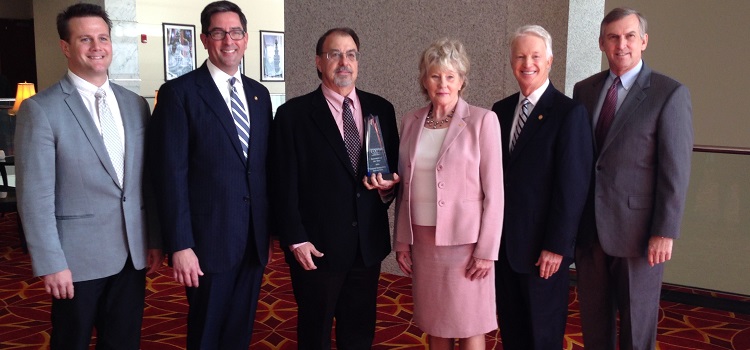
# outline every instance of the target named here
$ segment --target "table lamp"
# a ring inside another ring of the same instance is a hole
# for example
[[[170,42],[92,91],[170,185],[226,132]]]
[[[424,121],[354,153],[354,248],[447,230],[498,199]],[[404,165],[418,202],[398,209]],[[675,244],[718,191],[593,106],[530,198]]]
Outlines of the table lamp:
[[[9,112],[9,115],[16,115],[19,109],[22,102],[26,99],[32,96],[36,93],[35,91],[34,84],[25,82],[18,84],[17,92],[15,102],[12,108]]]

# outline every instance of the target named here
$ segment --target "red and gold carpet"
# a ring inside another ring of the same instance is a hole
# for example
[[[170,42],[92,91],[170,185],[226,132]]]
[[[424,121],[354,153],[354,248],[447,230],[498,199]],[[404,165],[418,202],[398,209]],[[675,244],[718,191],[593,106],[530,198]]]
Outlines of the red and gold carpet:
[[[0,219],[0,349],[48,349],[50,330],[49,321],[50,299],[45,293],[40,278],[32,278],[29,256],[22,253],[17,235],[15,214],[9,214]],[[663,301],[661,305],[657,350],[691,349],[712,350],[726,349],[750,350],[750,315]],[[259,303],[251,349],[296,349],[296,309],[287,267],[277,246],[272,262],[267,268]],[[187,308],[183,288],[173,282],[168,267],[163,267],[157,275],[148,279],[141,346],[145,350],[185,349],[185,341]],[[425,336],[411,321],[412,302],[409,279],[391,274],[382,274],[380,282],[377,328],[374,349],[424,349],[426,342]],[[564,349],[583,349],[576,289],[571,287],[569,316]],[[502,349],[501,339],[497,331],[486,336],[488,349]],[[728,297],[750,302],[750,297],[718,295],[714,292],[713,297]]]

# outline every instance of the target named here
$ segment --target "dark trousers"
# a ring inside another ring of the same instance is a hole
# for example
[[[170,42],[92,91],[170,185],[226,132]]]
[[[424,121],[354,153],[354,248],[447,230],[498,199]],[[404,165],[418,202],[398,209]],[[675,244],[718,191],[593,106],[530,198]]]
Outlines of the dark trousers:
[[[496,284],[498,320],[504,350],[557,350],[562,349],[568,312],[569,290],[569,273],[568,269],[572,259],[564,257],[559,270],[548,279],[541,278],[537,269],[533,269],[533,273],[517,273],[511,268],[503,243],[499,258],[496,264]]]
[[[264,269],[258,262],[254,246],[247,248],[242,262],[227,271],[219,273],[207,273],[199,277],[199,287],[186,287],[186,294],[189,305],[188,318],[187,349],[247,350],[251,340],[254,322]]]
[[[311,350],[327,350],[331,348],[331,334],[334,318],[336,322],[336,345],[339,350],[370,349],[374,338],[376,317],[376,303],[380,270],[380,264],[367,268],[361,261],[348,271],[329,271],[320,268],[316,270],[306,271],[295,262],[290,267],[293,290],[298,306],[298,349]]]
[[[52,350],[69,349],[85,350],[89,348],[93,327],[97,329],[97,340],[96,349],[139,349],[145,292],[145,269],[136,271],[129,256],[123,269],[115,275],[98,279],[73,283],[74,289],[74,299],[52,299],[51,319],[52,323],[52,331],[50,346]]]
[[[623,258],[610,256],[604,252],[599,242],[576,248],[576,265],[578,281],[578,291],[580,306],[583,336],[586,348],[606,350],[616,350],[617,337],[616,322],[619,309],[620,327],[620,349],[625,350],[633,349],[646,350],[655,349],[660,295],[664,264],[659,264],[653,267],[649,265],[646,257]]]

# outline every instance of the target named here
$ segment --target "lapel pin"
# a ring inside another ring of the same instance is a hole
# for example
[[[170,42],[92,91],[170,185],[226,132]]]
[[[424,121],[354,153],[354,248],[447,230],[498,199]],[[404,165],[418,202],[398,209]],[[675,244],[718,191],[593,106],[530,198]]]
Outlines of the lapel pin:
[[[254,96],[254,100],[257,101],[258,99],[258,97],[256,96]]]
[[[543,115],[540,114],[538,117],[538,120],[542,120],[543,119]]]

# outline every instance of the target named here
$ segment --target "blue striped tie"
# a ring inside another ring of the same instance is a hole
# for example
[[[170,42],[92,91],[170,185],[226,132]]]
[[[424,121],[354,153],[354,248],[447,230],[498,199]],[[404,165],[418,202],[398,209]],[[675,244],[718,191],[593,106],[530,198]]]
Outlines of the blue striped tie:
[[[244,105],[240,99],[234,84],[238,80],[233,76],[229,81],[231,87],[230,92],[230,97],[231,111],[238,134],[239,139],[243,150],[243,154],[247,159],[249,141],[250,121]]]
[[[527,98],[522,101],[522,110],[519,115],[519,119],[514,132],[512,136],[510,147],[510,151],[512,151],[520,134],[522,129],[527,121],[529,114],[528,106],[530,102]]]

